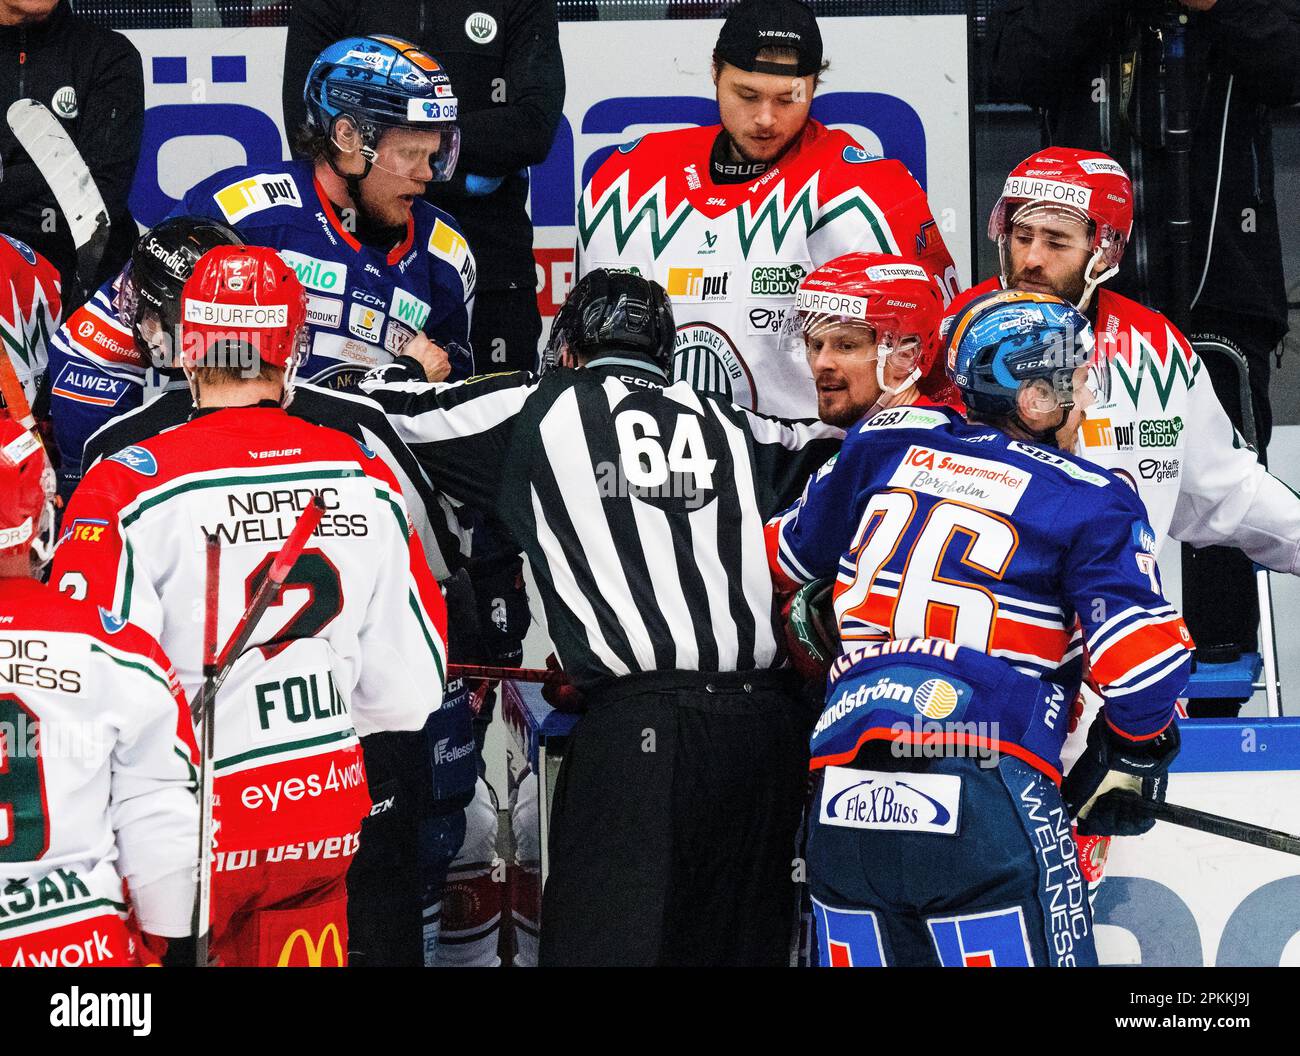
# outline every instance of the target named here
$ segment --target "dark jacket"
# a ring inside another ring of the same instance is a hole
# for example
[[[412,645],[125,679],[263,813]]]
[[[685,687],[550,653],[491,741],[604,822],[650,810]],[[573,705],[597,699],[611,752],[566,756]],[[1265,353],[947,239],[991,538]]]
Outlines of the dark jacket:
[[[1295,0],[1221,0],[1203,14],[1154,0],[1007,0],[990,19],[990,69],[994,96],[1043,108],[1048,143],[1104,150],[1126,167],[1137,184],[1134,232],[1116,289],[1164,311],[1168,309],[1168,152],[1161,147],[1161,41],[1154,29],[1164,9],[1188,14],[1186,55],[1192,135],[1190,186],[1192,228],[1189,293],[1194,296],[1193,326],[1201,313],[1227,313],[1262,321],[1280,339],[1287,329],[1287,307],[1274,189],[1270,108],[1300,101],[1300,3]],[[1126,103],[1124,57],[1134,55],[1138,58]]]
[[[138,161],[143,124],[144,94],[141,56],[122,34],[90,23],[73,13],[64,0],[44,22],[32,25],[0,27],[0,118],[18,98],[32,98],[44,104],[68,131],[86,163],[107,207],[112,226],[110,242],[95,276],[82,276],[86,289],[92,291],[123,266],[138,233],[126,203]],[[75,252],[68,226],[37,166],[16,141],[6,121],[0,119],[0,152],[3,158],[3,179],[0,183],[0,230],[28,243],[60,269],[65,293],[65,315],[79,304],[68,302],[75,265]],[[57,218],[54,230],[46,230],[46,210]]]
[[[283,92],[285,124],[291,138],[304,117],[302,90],[313,59],[328,45],[347,36],[380,33],[411,40],[437,58],[447,69],[460,104],[461,150],[455,176],[446,184],[430,184],[426,198],[459,219],[478,263],[478,289],[500,289],[514,284],[535,288],[531,222],[526,211],[527,167],[545,160],[559,123],[566,89],[554,0],[295,0],[289,18]],[[488,15],[495,26],[482,44],[469,35],[469,19],[475,14]],[[472,180],[467,192],[466,176],[502,181],[488,193],[470,193],[481,180]]]

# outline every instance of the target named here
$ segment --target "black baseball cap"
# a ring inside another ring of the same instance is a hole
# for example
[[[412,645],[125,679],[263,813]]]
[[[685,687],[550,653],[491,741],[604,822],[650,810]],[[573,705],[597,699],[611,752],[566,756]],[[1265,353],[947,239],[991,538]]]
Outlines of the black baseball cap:
[[[823,53],[822,37],[811,7],[799,0],[742,0],[729,11],[715,47],[715,54],[726,62],[748,72],[790,75],[791,64],[757,60],[757,55],[765,47],[792,47],[799,55],[792,74],[802,77],[820,72]]]

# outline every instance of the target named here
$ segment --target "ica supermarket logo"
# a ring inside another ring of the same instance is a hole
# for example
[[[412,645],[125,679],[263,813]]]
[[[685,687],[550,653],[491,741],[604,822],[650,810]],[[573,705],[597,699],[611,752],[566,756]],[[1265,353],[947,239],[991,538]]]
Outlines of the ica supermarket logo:
[[[313,940],[308,930],[304,928],[300,928],[291,933],[283,945],[276,967],[345,967],[345,961],[342,942],[337,926],[331,922],[321,932],[317,939]],[[327,946],[327,941],[331,945],[335,961],[329,965],[322,964]],[[295,963],[294,956],[300,940],[305,958],[305,964]]]

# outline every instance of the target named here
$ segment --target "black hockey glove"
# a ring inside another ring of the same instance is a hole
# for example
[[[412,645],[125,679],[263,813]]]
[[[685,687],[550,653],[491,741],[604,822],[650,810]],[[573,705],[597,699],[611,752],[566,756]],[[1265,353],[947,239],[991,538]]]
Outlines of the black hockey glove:
[[[1173,722],[1156,738],[1142,742],[1128,741],[1109,727],[1103,707],[1089,729],[1086,748],[1062,783],[1061,793],[1070,814],[1078,820],[1078,832],[1082,835],[1139,835],[1153,828],[1155,819],[1140,809],[1130,796],[1110,794],[1118,790],[1133,792],[1146,801],[1163,802],[1166,794],[1168,769],[1180,749],[1180,736],[1177,725]]]

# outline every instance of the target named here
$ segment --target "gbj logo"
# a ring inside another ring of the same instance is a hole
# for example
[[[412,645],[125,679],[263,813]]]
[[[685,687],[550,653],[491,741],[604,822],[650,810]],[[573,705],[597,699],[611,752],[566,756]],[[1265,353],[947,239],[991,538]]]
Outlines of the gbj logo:
[[[291,933],[281,949],[276,967],[345,967],[345,958],[342,941],[337,926],[333,923],[329,923],[314,941],[308,929],[300,928]],[[330,964],[323,964],[328,942],[332,948],[333,960]],[[303,951],[303,958],[301,962],[294,959],[300,940]]]

